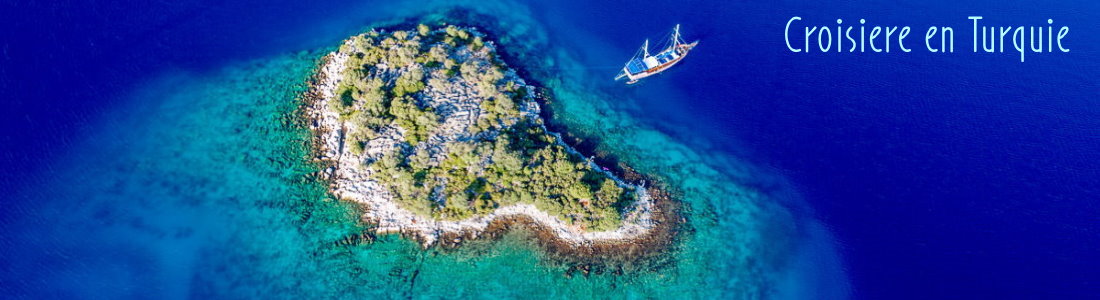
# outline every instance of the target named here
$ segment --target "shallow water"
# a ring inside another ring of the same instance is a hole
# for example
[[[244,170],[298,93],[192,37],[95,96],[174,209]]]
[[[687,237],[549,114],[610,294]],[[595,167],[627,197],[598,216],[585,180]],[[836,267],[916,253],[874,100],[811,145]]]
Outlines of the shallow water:
[[[76,148],[83,149],[60,160],[47,184],[55,189],[24,189],[24,199],[50,199],[34,206],[32,216],[18,220],[8,240],[30,253],[12,254],[30,259],[13,261],[3,279],[15,293],[33,296],[69,296],[140,297],[152,295],[242,297],[346,296],[479,297],[542,295],[552,298],[601,297],[609,290],[624,298],[677,295],[756,297],[772,292],[800,237],[796,219],[765,195],[742,185],[719,169],[736,169],[731,161],[715,161],[625,113],[618,113],[595,93],[567,92],[569,81],[586,74],[565,74],[554,98],[560,120],[582,135],[598,132],[602,150],[645,173],[658,176],[692,208],[687,216],[692,230],[673,254],[672,264],[621,275],[566,276],[566,266],[545,258],[518,233],[499,242],[468,246],[453,252],[424,251],[412,243],[391,235],[369,244],[341,245],[338,241],[361,230],[353,210],[325,194],[324,187],[303,177],[316,169],[308,164],[307,133],[290,125],[296,103],[320,51],[240,63],[208,74],[176,74],[164,76],[131,95],[131,104],[111,113]]]

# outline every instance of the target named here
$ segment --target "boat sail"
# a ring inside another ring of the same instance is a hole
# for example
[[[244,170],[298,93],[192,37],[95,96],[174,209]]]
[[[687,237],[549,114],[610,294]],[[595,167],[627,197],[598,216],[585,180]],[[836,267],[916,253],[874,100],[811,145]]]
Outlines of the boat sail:
[[[640,79],[654,75],[668,69],[684,58],[698,43],[698,41],[687,43],[682,40],[679,30],[681,25],[677,24],[671,36],[668,41],[669,45],[653,56],[648,52],[649,40],[647,39],[641,48],[625,65],[621,71],[614,79],[617,80],[624,78],[630,79],[625,83],[630,84],[637,83]]]

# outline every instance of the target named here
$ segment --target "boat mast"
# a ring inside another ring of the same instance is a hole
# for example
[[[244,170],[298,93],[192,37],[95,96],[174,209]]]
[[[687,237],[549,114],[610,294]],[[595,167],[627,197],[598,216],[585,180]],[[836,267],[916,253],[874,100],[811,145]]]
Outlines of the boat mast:
[[[644,57],[648,57],[650,56],[648,52],[648,39],[646,39],[644,44],[642,48],[644,52],[644,54],[643,59]]]
[[[680,27],[680,23],[675,26],[673,37],[672,35],[672,41],[673,47],[679,45],[680,37],[680,33],[679,31]]]

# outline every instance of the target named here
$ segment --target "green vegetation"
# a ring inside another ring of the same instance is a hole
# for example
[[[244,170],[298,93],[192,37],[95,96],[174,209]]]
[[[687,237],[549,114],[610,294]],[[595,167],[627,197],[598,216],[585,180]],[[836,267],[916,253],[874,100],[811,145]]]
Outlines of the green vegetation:
[[[396,128],[404,139],[394,150],[377,157],[367,157],[363,166],[374,170],[374,178],[388,188],[402,207],[423,215],[452,220],[487,214],[499,207],[522,203],[531,204],[570,223],[584,226],[591,230],[609,230],[621,225],[621,209],[635,197],[634,192],[621,187],[578,155],[570,152],[542,127],[540,119],[520,112],[520,105],[529,101],[528,88],[512,77],[481,34],[455,26],[434,29],[420,24],[415,30],[386,32],[374,31],[354,37],[340,51],[350,54],[344,80],[330,106],[349,126],[345,141],[350,152],[359,156],[363,153],[368,141]],[[440,115],[439,99],[459,101],[445,97],[459,97],[477,104],[476,119],[462,131],[443,127],[444,115]],[[436,135],[460,136],[464,138],[434,139]]]

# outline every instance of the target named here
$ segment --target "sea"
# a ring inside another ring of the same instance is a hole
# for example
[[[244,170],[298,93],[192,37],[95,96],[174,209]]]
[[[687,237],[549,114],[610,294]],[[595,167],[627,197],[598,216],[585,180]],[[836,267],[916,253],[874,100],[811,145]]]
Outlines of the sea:
[[[9,1],[0,2],[0,295],[7,299],[369,298],[740,299],[1093,299],[1100,294],[1100,7],[1094,1],[773,1],[325,1]],[[585,150],[648,175],[682,204],[685,223],[676,242],[660,258],[577,273],[567,262],[544,253],[523,230],[451,250],[428,248],[391,234],[367,242],[357,237],[368,225],[359,221],[355,208],[328,195],[324,185],[313,180],[309,136],[294,113],[319,59],[348,36],[379,27],[407,26],[419,22],[475,25],[491,34],[510,65],[544,89],[551,122]],[[784,25],[796,15],[804,26],[852,26],[913,26],[906,53],[790,52],[784,41]],[[1009,45],[1004,53],[973,53],[970,16],[982,16],[983,26],[1070,26],[1063,43],[1071,52],[1030,53],[1024,63]],[[686,40],[701,42],[683,62],[668,71],[629,86],[611,79],[645,39],[660,40],[678,23]],[[956,47],[952,54],[924,51],[926,27],[954,27]]]

